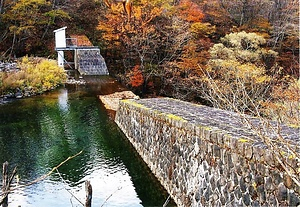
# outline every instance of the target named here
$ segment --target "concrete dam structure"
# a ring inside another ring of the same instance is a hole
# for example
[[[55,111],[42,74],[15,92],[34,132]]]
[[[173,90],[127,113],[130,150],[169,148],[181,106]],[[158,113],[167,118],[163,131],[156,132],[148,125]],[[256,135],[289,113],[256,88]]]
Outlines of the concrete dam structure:
[[[272,150],[268,149],[260,139],[243,122],[240,116],[235,113],[168,98],[136,99],[121,100],[114,120],[130,141],[142,158],[179,206],[296,206],[300,205],[300,189],[286,172],[275,157]],[[292,144],[299,144],[299,129],[284,126],[280,129],[282,136]],[[287,155],[289,165],[295,169],[299,169],[299,160]],[[254,125],[258,123],[256,119],[250,118]]]
[[[104,59],[100,53],[100,49],[98,48],[79,48],[75,50],[75,68],[78,69],[79,73],[82,75],[109,75],[109,73]]]
[[[55,34],[55,49],[57,52],[57,59],[59,67],[63,67],[66,65],[71,66],[69,65],[75,64],[75,69],[82,75],[109,75],[109,73],[104,59],[100,53],[100,49],[92,44],[88,38],[84,35],[71,35],[70,38],[66,38],[66,26],[53,31]],[[73,62],[68,62],[65,58],[64,51],[72,51],[74,54]]]

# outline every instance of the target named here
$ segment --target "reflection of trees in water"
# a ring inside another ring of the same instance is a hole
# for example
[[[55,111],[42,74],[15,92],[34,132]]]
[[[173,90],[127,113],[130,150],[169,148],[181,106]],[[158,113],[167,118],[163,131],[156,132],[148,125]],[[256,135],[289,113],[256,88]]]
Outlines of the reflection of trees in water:
[[[19,100],[0,106],[0,148],[1,146],[0,155],[0,163],[4,163],[6,161],[10,162],[10,166],[18,166],[18,170],[25,179],[35,176],[35,166],[25,163],[35,163],[37,159],[37,154],[41,146],[40,140],[35,135],[40,133],[40,127],[39,123],[35,121],[39,115],[38,108],[41,106],[37,103],[29,107],[34,102],[30,99],[25,100],[22,100],[22,108],[23,109],[19,110],[20,105],[21,105]]]
[[[83,150],[83,153],[64,164],[59,169],[61,176],[67,183],[70,188],[78,188],[87,177],[92,173],[97,172],[97,175],[92,174],[98,182],[94,184],[91,179],[91,185],[99,185],[104,180],[103,176],[109,175],[113,178],[122,180],[122,185],[134,185],[134,190],[138,195],[144,205],[162,205],[166,199],[167,195],[161,186],[121,132],[113,121],[109,119],[106,112],[101,106],[98,99],[80,91],[67,92],[65,88],[55,93],[51,93],[45,96],[37,97],[30,99],[23,99],[10,105],[0,106],[0,114],[1,118],[0,123],[0,146],[4,149],[0,151],[0,162],[9,161],[11,165],[18,164],[18,169],[20,176],[21,182],[27,181],[31,181],[47,173],[53,168],[69,157]],[[51,175],[50,180],[59,183],[61,179],[57,172]],[[117,193],[123,193],[124,188]],[[107,177],[106,182],[111,182]],[[119,176],[126,176],[123,178],[119,178]],[[107,192],[107,195],[112,192]],[[95,197],[100,196],[95,194]]]

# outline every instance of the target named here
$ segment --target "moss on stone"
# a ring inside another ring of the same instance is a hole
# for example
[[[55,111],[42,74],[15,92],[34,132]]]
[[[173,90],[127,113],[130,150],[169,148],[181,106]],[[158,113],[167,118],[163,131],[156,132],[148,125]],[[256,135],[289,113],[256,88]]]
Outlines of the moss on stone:
[[[122,102],[129,104],[138,108],[141,108],[147,110],[151,109],[147,107],[132,100],[126,99],[128,100],[122,100]]]
[[[244,138],[239,138],[239,140],[238,141],[243,143],[248,142],[249,142],[249,140]]]
[[[179,116],[172,114],[167,114],[166,116],[171,119],[179,121],[187,122],[185,119]]]
[[[212,131],[212,128],[208,126],[198,125],[199,128],[200,126],[200,128],[205,130],[208,131]]]

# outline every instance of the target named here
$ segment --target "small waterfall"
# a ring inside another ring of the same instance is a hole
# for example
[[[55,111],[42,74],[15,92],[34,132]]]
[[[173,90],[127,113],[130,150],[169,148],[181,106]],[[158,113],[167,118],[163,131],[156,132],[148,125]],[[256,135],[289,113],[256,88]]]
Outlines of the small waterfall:
[[[82,49],[76,49],[76,67],[81,75],[109,75],[109,73],[104,59],[100,53],[100,49],[98,48],[86,48]]]

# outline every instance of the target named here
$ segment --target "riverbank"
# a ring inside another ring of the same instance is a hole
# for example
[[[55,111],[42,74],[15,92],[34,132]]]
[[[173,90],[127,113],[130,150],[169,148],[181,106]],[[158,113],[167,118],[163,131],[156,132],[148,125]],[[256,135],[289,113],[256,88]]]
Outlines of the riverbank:
[[[16,72],[20,70],[20,68],[18,66],[17,62],[1,62],[0,60],[0,72]],[[20,98],[20,94],[18,93],[11,93],[11,92],[6,94],[0,95],[0,105],[3,104],[11,102],[13,99]],[[0,83],[2,83],[1,81]]]
[[[21,69],[19,68],[17,63],[15,62],[0,62],[0,72],[7,72],[19,70]]]
[[[15,99],[21,99],[19,98],[29,97],[42,94],[51,91],[64,84],[69,83],[76,84],[80,84],[76,81],[72,80],[68,81],[68,77],[64,69],[58,66],[56,60],[49,59],[38,57],[31,57],[25,56],[10,62],[0,62],[0,104],[3,104]]]
[[[24,92],[20,91],[20,90],[13,93],[11,92],[0,96],[0,105],[8,103],[17,99],[27,98],[30,97],[40,95],[47,92],[54,90],[59,86],[56,87],[51,89],[52,90],[45,91],[41,93],[36,93],[32,92],[32,89],[28,88],[25,89]],[[65,86],[68,85],[86,85],[86,81],[83,79],[76,80],[75,78],[71,77],[69,77],[64,84]]]

